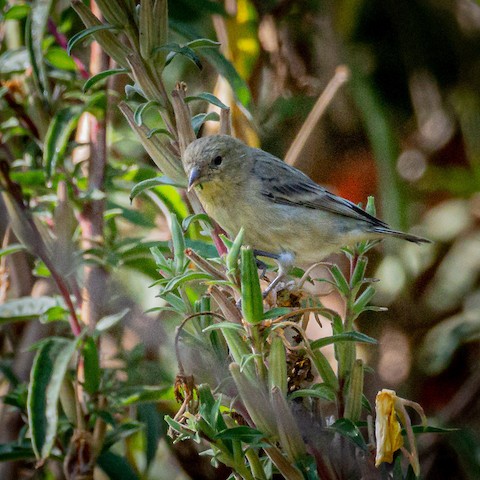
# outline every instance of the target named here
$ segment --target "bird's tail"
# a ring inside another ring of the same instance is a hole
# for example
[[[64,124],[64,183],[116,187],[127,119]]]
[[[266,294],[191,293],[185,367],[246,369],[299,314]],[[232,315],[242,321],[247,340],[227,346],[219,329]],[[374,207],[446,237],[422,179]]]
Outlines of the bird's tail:
[[[374,227],[374,232],[382,235],[395,237],[411,242],[418,244],[427,243],[432,243],[432,241],[423,237],[417,236],[412,234],[408,234],[400,231],[393,230],[389,228],[383,227]]]

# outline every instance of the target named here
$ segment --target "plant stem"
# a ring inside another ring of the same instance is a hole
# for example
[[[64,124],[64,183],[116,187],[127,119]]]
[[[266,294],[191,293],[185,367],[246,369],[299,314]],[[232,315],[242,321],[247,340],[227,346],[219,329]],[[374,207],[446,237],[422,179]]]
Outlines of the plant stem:
[[[108,111],[108,96],[106,110],[104,117],[100,119],[93,116],[89,117],[90,151],[87,170],[89,191],[103,191],[107,159],[106,126],[106,119]],[[92,331],[99,318],[99,306],[104,303],[103,295],[107,278],[105,270],[100,265],[86,265],[84,272],[84,283],[82,311],[82,318]],[[96,247],[104,238],[103,216],[105,208],[105,203],[104,199],[86,201],[81,216],[82,234],[83,244],[86,249]],[[94,42],[91,47],[90,70],[93,76],[109,68],[109,58],[102,50],[98,43]],[[101,13],[93,1],[91,7],[94,14],[100,17]]]

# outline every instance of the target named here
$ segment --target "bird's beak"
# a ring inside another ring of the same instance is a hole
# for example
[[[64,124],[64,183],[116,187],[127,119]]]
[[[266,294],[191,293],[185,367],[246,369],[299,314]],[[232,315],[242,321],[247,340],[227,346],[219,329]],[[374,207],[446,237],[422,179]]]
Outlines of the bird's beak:
[[[188,191],[190,191],[197,183],[198,185],[201,175],[201,170],[197,167],[193,167],[190,172],[189,178],[188,181]]]

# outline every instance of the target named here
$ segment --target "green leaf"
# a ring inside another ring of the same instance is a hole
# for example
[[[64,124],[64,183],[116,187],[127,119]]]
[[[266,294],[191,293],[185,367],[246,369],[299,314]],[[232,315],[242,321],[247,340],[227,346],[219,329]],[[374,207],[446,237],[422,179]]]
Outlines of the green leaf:
[[[141,104],[135,109],[133,117],[135,122],[140,127],[143,123],[143,116],[146,111],[153,106],[156,106],[160,107],[160,106],[159,102],[152,100],[149,101]]]
[[[430,426],[416,425],[412,426],[412,428],[413,434],[430,433],[442,433],[442,434],[458,432],[462,430],[458,428],[446,428]],[[406,433],[404,429],[402,431],[402,435],[403,435],[407,434]]]
[[[30,5],[26,4],[13,5],[13,6],[7,10],[3,17],[3,21],[10,20],[22,20],[27,17],[31,10]]]
[[[203,92],[194,96],[188,96],[183,100],[187,103],[197,100],[203,100],[208,102],[222,109],[227,110],[229,109],[229,107],[219,100],[216,96],[212,94],[207,92]]]
[[[174,269],[177,274],[182,274],[187,266],[188,264],[188,260],[185,254],[185,248],[186,248],[184,235],[180,224],[178,220],[177,215],[171,213],[171,228],[173,248],[174,258]]]
[[[101,25],[96,25],[81,31],[76,34],[68,41],[67,48],[67,53],[70,55],[73,48],[77,43],[83,40],[94,33],[104,30],[116,30],[117,28],[111,25],[107,24],[103,24]]]
[[[70,136],[76,128],[79,119],[84,109],[77,105],[61,109],[54,117],[50,123],[45,138],[45,145],[43,159],[47,178],[51,178],[58,163],[62,161],[68,146]]]
[[[214,258],[218,257],[218,253],[215,247],[210,243],[204,241],[198,240],[192,240],[186,237],[186,247],[194,250],[204,258]]]
[[[150,129],[146,134],[146,138],[149,139],[154,135],[158,134],[162,134],[166,135],[172,139],[173,139],[173,136],[167,129],[163,128],[152,128],[154,129]],[[185,185],[182,185],[182,189],[184,186]]]
[[[130,310],[129,308],[125,308],[118,313],[106,316],[99,320],[95,328],[96,332],[101,332],[105,331],[109,329],[115,325],[121,320],[125,317]]]
[[[170,273],[172,273],[172,262],[171,260],[166,258],[162,252],[158,247],[153,247],[149,250],[154,258],[155,262],[157,266],[161,270],[165,270]]]
[[[361,284],[364,280],[365,273],[368,260],[366,257],[362,257],[360,258],[359,258],[356,265],[350,282],[352,287],[353,288]]]
[[[20,73],[25,71],[30,65],[29,53],[27,49],[23,47],[11,50],[6,50],[0,57],[0,74],[9,75],[15,73]]]
[[[122,394],[119,403],[120,405],[125,406],[142,403],[149,402],[158,402],[165,398],[165,393],[169,389],[165,387],[149,386],[140,386],[138,387],[133,387],[131,392],[127,392],[126,394]]]
[[[37,169],[29,168],[28,170],[22,171],[11,172],[11,179],[16,182],[20,184],[23,188],[34,187],[45,186],[46,179],[44,171],[41,169]]]
[[[227,426],[220,412],[221,398],[215,399],[208,384],[201,384],[198,388],[199,398],[200,404],[199,413],[204,420],[215,430],[223,430],[227,428]]]
[[[116,69],[110,69],[99,73],[89,78],[85,83],[83,87],[83,92],[86,92],[99,82],[105,79],[114,75],[121,74],[126,74],[130,71],[125,68],[118,68]]]
[[[98,350],[95,340],[91,337],[87,337],[84,342],[83,348],[84,368],[84,374],[85,378],[84,385],[84,389],[90,394],[94,394],[99,390],[101,374]]]
[[[59,305],[57,298],[44,296],[36,298],[30,297],[23,297],[18,299],[10,300],[1,305],[0,306],[0,324],[22,321],[38,319],[50,309]]]
[[[375,294],[375,288],[370,285],[363,291],[363,292],[356,300],[354,304],[353,309],[354,314],[358,315],[359,314],[366,308],[368,304]]]
[[[238,261],[240,256],[241,248],[243,244],[245,231],[243,226],[238,233],[234,241],[228,249],[228,253],[225,260],[229,274],[236,275],[238,270]]]
[[[356,445],[366,452],[369,450],[364,439],[360,431],[356,425],[350,420],[345,418],[341,418],[326,429],[332,430],[342,435],[352,441]]]
[[[337,287],[338,291],[345,297],[347,297],[350,291],[350,287],[345,277],[337,265],[333,265],[330,269],[330,271]]]
[[[200,129],[203,124],[204,123],[208,121],[219,121],[220,117],[219,116],[216,112],[210,112],[208,113],[204,113],[198,114],[193,117],[191,121],[193,129],[197,136]]]
[[[46,324],[51,322],[60,321],[68,321],[69,310],[60,305],[49,308],[47,311],[40,315],[39,320],[42,324]]]
[[[120,479],[125,480],[140,480],[140,477],[135,472],[133,468],[123,455],[121,456],[109,451],[106,451],[99,456],[97,460],[98,465],[111,480],[116,480]]]
[[[21,251],[25,251],[27,250],[25,246],[24,245],[15,243],[16,244],[11,244],[6,247],[0,249],[0,257],[10,255]]]
[[[293,393],[289,395],[289,399],[302,398],[319,398],[334,402],[336,399],[336,395],[334,389],[328,385],[324,384],[317,384],[314,388],[308,389],[302,389],[294,391]]]
[[[193,40],[187,43],[186,46],[192,49],[211,48],[217,48],[222,45],[220,44],[222,43],[218,42],[205,38],[198,38],[200,39]]]
[[[376,344],[377,340],[367,335],[360,332],[354,331],[349,332],[341,333],[331,336],[325,337],[315,340],[310,343],[310,348],[315,349],[320,348],[330,344],[341,342],[359,342],[363,343]]]
[[[170,280],[165,286],[163,292],[162,290],[162,295],[168,292],[175,290],[186,283],[193,281],[204,280],[212,280],[213,278],[211,275],[203,272],[190,271],[182,275],[177,276]]]
[[[203,213],[199,213],[197,214],[193,214],[186,217],[182,222],[182,230],[187,231],[190,225],[194,222],[206,222],[211,225],[211,220],[209,216],[207,214]]]
[[[238,427],[228,428],[217,433],[214,438],[221,440],[238,440],[250,445],[254,445],[258,444],[261,440],[265,438],[265,434],[259,430],[246,426],[240,426]]]
[[[165,66],[171,63],[174,57],[178,55],[181,55],[188,59],[193,63],[194,63],[199,70],[204,69],[199,58],[196,54],[194,50],[186,46],[180,46],[179,44],[171,43],[154,49],[154,53],[155,53],[161,50],[168,50],[169,52],[166,57]]]
[[[252,100],[251,94],[248,86],[244,79],[239,75],[232,63],[228,61],[222,53],[218,49],[210,48],[202,51],[202,56],[214,67],[217,72],[225,78],[230,85],[237,100],[246,108],[250,108]],[[186,24],[170,18],[169,23],[170,28],[187,40],[196,40],[201,36],[194,30],[190,24]]]
[[[57,46],[53,46],[48,49],[45,55],[45,59],[54,67],[61,70],[76,71],[77,67],[74,61],[67,53],[63,48]]]
[[[32,445],[37,459],[43,460],[48,457],[52,448],[57,434],[58,416],[58,403],[61,384],[66,373],[69,362],[77,346],[78,341],[59,338],[50,338],[42,344],[35,357],[31,372],[27,404],[29,428],[32,439]]]
[[[243,326],[237,323],[229,322],[221,322],[219,323],[213,324],[204,328],[202,331],[206,333],[207,332],[217,330],[236,330],[244,333],[244,329]]]
[[[132,189],[130,193],[130,199],[131,201],[137,196],[144,191],[155,187],[168,185],[169,186],[174,186],[182,189],[185,185],[180,185],[175,182],[171,179],[165,176],[158,176],[158,177],[146,179],[136,184]]]
[[[138,420],[145,425],[145,434],[146,446],[145,450],[147,465],[148,467],[155,459],[158,446],[161,438],[166,438],[167,426],[163,419],[163,415],[157,409],[156,405],[152,403],[142,404],[137,406]]]
[[[274,319],[292,312],[293,310],[292,308],[284,307],[276,307],[271,309],[264,313],[263,318],[264,319]]]
[[[38,73],[39,86],[42,94],[48,101],[50,98],[50,88],[44,61],[43,46],[43,40],[53,0],[36,0],[32,5],[30,19],[30,45],[32,56],[31,60],[32,66]]]
[[[111,448],[114,444],[123,439],[127,438],[140,430],[144,427],[140,423],[136,422],[128,422],[119,425],[119,426],[108,432],[105,438],[103,446],[103,450],[104,452]]]
[[[0,462],[17,460],[35,459],[35,454],[31,446],[31,442],[25,441],[20,444],[17,440],[16,442],[4,444],[0,444]]]

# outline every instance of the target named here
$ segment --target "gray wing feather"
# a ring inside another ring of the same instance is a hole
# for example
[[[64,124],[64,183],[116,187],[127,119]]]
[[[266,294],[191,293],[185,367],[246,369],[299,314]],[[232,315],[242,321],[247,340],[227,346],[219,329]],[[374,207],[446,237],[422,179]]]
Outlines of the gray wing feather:
[[[271,201],[275,203],[327,211],[340,215],[367,222],[374,226],[388,228],[387,224],[366,212],[353,203],[335,195],[314,182],[307,176],[298,170],[286,164],[279,159],[261,150],[253,149],[255,160],[253,164],[254,173],[261,183],[261,193]]]

